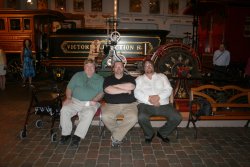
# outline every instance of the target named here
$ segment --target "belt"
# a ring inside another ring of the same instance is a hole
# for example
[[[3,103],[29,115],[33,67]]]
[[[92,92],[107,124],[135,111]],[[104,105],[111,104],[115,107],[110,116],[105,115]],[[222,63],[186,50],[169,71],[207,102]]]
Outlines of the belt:
[[[226,67],[228,66],[218,65],[213,65],[216,67]]]

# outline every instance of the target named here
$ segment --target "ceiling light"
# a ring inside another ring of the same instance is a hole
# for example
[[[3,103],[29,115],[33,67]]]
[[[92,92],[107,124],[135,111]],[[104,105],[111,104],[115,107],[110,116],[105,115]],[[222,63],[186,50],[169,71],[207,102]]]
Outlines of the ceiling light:
[[[29,4],[33,4],[32,0],[27,0],[28,5]]]

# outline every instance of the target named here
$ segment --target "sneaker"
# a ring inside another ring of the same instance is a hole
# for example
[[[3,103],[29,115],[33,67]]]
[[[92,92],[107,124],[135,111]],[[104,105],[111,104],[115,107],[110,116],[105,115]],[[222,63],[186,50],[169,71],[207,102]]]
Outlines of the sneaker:
[[[72,137],[72,140],[70,146],[70,147],[75,148],[77,148],[81,139],[81,138],[75,135]]]
[[[31,88],[34,88],[34,85],[33,84],[29,84],[30,89]]]
[[[114,147],[120,147],[120,146],[122,143],[122,141],[117,140],[112,137],[114,136],[111,136],[111,142],[112,140],[111,146]]]
[[[61,136],[61,138],[59,142],[59,144],[64,145],[68,143],[69,143],[70,139],[71,139],[71,135],[66,135],[68,136]]]

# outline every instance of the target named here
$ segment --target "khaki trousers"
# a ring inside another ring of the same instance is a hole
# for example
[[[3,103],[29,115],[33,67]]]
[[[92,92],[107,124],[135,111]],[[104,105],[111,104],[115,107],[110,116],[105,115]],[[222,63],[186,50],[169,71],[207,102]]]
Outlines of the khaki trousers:
[[[89,102],[84,101],[80,101],[74,98],[72,98],[72,103],[71,103],[64,105],[63,106],[60,113],[60,123],[62,130],[62,135],[66,136],[71,134],[73,125],[71,119],[73,116],[78,115],[79,119],[79,122],[74,133],[74,135],[76,135],[83,139],[86,135],[93,118],[97,110],[100,106],[100,105],[98,102],[97,104],[93,106],[89,106]]]
[[[102,120],[106,127],[110,130],[112,135],[114,139],[121,141],[122,141],[125,136],[130,129],[136,124],[138,120],[138,115],[137,104],[135,101],[134,103],[122,104],[105,104],[102,108]],[[116,118],[118,115],[122,115],[125,117],[124,118],[121,122],[117,122]]]

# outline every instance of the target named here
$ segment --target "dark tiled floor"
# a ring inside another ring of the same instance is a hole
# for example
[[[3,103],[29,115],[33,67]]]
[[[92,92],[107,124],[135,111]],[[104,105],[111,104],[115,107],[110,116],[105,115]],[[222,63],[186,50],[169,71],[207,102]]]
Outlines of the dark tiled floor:
[[[192,166],[197,167],[201,166],[214,167],[218,166],[225,167],[250,167],[250,131],[243,128],[199,128],[199,133],[197,141],[193,137],[193,129],[179,128],[179,137],[177,140],[174,133],[170,136],[171,142],[168,144],[162,143],[158,138],[154,138],[152,144],[145,144],[142,131],[139,127],[133,128],[127,135],[127,139],[120,148],[112,148],[110,145],[110,133],[106,132],[105,137],[99,138],[97,126],[92,126],[89,131],[85,139],[81,141],[80,146],[76,149],[69,148],[69,145],[58,145],[57,142],[51,144],[50,127],[49,117],[45,117],[49,122],[45,123],[43,128],[37,128],[34,121],[39,118],[36,114],[29,117],[28,132],[27,137],[21,141],[19,137],[20,131],[24,126],[24,122],[30,98],[30,90],[26,89],[15,83],[10,83],[5,91],[0,93],[0,110],[1,114],[0,119],[0,131],[1,135],[0,140],[1,145],[0,150],[0,167],[34,167],[38,166],[45,167],[76,167],[80,166],[89,167],[95,166],[102,167],[107,166],[120,167],[139,167],[144,166],[151,167],[158,166],[165,167],[169,166],[174,167],[187,167]],[[57,129],[58,134],[58,136],[61,130]],[[58,121],[55,126],[58,127]]]

